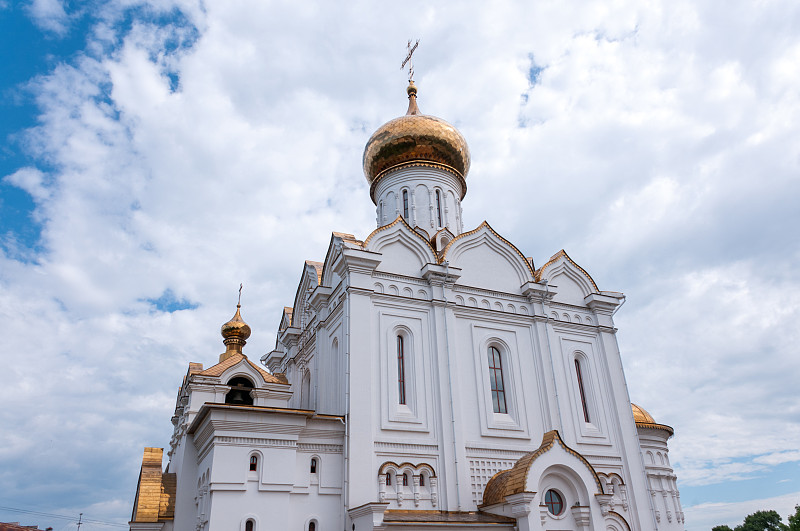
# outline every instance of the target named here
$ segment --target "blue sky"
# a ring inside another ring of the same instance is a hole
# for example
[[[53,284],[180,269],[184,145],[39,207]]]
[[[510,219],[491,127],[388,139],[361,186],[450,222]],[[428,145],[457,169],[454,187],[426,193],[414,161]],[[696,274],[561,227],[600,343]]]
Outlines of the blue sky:
[[[232,316],[239,283],[244,282],[243,315],[254,330],[247,351],[255,358],[272,348],[281,308],[291,303],[304,259],[323,259],[332,230],[366,236],[374,227],[374,213],[360,165],[363,145],[377,126],[405,111],[404,74],[399,68],[408,37],[422,38],[414,60],[421,109],[456,124],[469,142],[473,160],[464,207],[465,227],[486,221],[540,265],[563,247],[604,289],[626,292],[627,302],[616,318],[631,398],[676,431],[670,447],[690,531],[739,522],[750,511],[775,508],[785,517],[800,500],[800,357],[797,352],[800,311],[800,131],[800,6],[790,0],[735,4],[721,1],[522,2],[389,5],[270,2],[122,1],[0,0],[0,314],[6,377],[0,396],[0,519],[70,529],[71,521],[18,511],[88,516],[99,530],[128,522],[143,447],[168,445],[175,391],[189,361],[212,363],[220,351],[219,325]]]

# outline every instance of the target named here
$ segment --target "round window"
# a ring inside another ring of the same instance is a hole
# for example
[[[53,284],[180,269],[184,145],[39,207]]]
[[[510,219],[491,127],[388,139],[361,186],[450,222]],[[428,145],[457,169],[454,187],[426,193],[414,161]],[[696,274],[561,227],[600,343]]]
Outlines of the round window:
[[[545,504],[548,510],[552,515],[557,516],[561,514],[563,510],[564,505],[563,500],[560,494],[554,490],[548,490],[545,496]]]

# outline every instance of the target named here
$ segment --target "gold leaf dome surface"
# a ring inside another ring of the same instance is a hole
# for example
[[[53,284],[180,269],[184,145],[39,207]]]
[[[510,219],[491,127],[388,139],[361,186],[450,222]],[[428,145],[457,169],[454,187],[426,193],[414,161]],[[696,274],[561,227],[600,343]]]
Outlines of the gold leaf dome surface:
[[[665,431],[672,435],[674,432],[673,428],[669,426],[657,423],[652,415],[638,405],[632,403],[631,406],[635,422],[638,427],[660,429]]]
[[[407,114],[388,122],[376,130],[367,143],[363,155],[363,166],[365,175],[373,190],[377,182],[391,170],[417,163],[427,164],[444,169],[456,175],[462,183],[463,194],[466,190],[465,178],[470,168],[470,154],[466,140],[456,128],[444,120],[437,117],[421,114],[416,102],[416,88],[412,82],[408,87],[409,107]]]
[[[243,320],[240,313],[240,305],[237,305],[237,309],[233,318],[221,326],[221,333],[224,339],[234,338],[245,340],[249,338],[251,334],[251,328]]]

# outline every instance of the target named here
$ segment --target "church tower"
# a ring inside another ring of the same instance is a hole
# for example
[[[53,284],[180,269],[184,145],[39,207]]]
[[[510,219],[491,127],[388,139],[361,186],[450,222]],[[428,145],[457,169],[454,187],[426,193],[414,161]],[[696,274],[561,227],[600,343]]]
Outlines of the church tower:
[[[421,113],[417,103],[417,88],[411,80],[407,89],[409,103],[406,115],[387,122],[374,133],[367,143],[363,157],[364,172],[370,185],[370,195],[377,208],[377,226],[383,226],[400,216],[411,226],[431,238],[441,231],[448,231],[450,239],[463,231],[461,204],[467,190],[465,178],[469,170],[470,156],[466,141],[459,131],[442,119]]]

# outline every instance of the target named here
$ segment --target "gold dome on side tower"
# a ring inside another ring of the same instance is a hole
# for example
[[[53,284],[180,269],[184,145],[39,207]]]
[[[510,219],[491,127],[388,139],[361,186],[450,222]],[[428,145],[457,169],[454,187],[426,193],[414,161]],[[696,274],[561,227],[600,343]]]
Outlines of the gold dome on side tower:
[[[243,320],[240,312],[241,304],[237,304],[236,312],[233,318],[221,326],[221,334],[223,338],[223,342],[226,347],[226,352],[220,355],[219,361],[221,362],[237,353],[241,354],[244,345],[251,334],[251,328]]]
[[[654,418],[645,410],[639,406],[632,403],[631,406],[636,426],[642,428],[648,428],[659,429],[668,432],[670,436],[674,434],[674,431],[672,427],[662,424],[656,422]]]
[[[392,171],[403,167],[417,165],[427,165],[443,169],[457,176],[462,184],[462,200],[466,190],[465,178],[470,168],[470,153],[465,139],[457,129],[447,122],[437,117],[421,114],[416,102],[417,88],[411,80],[407,89],[409,105],[406,115],[389,121],[374,132],[366,145],[363,157],[363,166],[366,177],[371,186],[371,196],[379,180]]]

